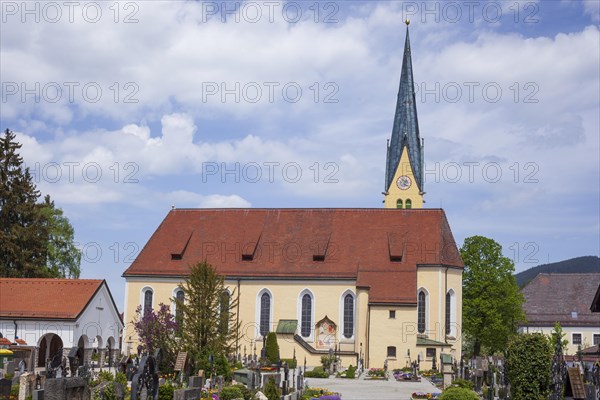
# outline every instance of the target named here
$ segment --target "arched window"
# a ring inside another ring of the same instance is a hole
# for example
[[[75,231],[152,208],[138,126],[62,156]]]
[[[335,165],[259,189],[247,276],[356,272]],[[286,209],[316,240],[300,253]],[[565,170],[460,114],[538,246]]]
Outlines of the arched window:
[[[349,293],[344,296],[343,301],[343,334],[346,339],[348,339],[352,337],[354,333],[354,296]]]
[[[143,303],[143,312],[145,316],[148,313],[152,310],[153,294],[153,290],[149,288],[148,288],[144,290]]]
[[[447,292],[446,297],[445,314],[446,318],[445,325],[445,329],[446,335],[453,335],[453,327],[455,324],[456,315],[455,294],[452,289]]]
[[[408,198],[405,202],[405,208],[407,209],[411,209],[412,207],[412,201],[409,199]]]
[[[176,301],[175,308],[175,320],[177,324],[179,329],[181,329],[183,320],[183,317],[181,309],[177,305],[178,303],[183,304],[184,302],[184,291],[180,289],[176,291],[175,297],[177,302]]]
[[[403,203],[402,199],[398,199],[396,204],[396,208],[398,209],[402,209],[403,205]]]
[[[271,301],[271,297],[268,292],[264,292],[260,298],[260,325],[259,330],[261,335],[265,337],[270,330],[270,323]]]
[[[311,333],[312,323],[312,297],[307,293],[302,296],[301,309],[301,335],[304,337],[309,337]]]
[[[449,292],[446,294],[445,315],[445,332],[447,335],[450,334],[451,328],[450,312],[451,308],[450,302],[451,300],[451,296]]]
[[[230,296],[229,292],[225,290],[221,295],[220,302],[220,332],[223,334],[227,334],[229,329],[229,314],[230,300]]]
[[[418,294],[418,306],[417,304],[418,310],[418,333],[425,333],[426,327],[426,308],[427,296],[425,291],[421,290]]]

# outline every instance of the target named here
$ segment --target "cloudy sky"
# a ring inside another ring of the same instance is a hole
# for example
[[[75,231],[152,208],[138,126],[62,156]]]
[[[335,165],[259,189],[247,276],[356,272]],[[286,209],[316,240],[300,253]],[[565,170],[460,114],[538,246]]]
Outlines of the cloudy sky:
[[[13,129],[23,146],[21,152],[43,194],[50,194],[72,222],[84,253],[82,277],[107,278],[118,305],[123,305],[124,280],[120,277],[172,206],[181,207],[382,207],[385,147],[391,132],[406,29],[403,20],[409,18],[420,130],[425,142],[426,207],[444,207],[458,243],[475,234],[492,237],[503,245],[505,255],[514,259],[518,271],[543,263],[600,253],[600,143],[600,66],[599,1],[428,2],[278,1],[217,2],[175,1],[22,2],[2,1],[0,68],[2,88],[1,129]]]

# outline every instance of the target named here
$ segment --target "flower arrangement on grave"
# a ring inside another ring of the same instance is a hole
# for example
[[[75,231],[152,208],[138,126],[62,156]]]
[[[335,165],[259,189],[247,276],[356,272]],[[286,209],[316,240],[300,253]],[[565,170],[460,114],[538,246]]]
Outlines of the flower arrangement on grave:
[[[385,370],[382,368],[370,368],[368,371],[368,376],[371,377],[385,377]]]
[[[303,395],[302,400],[310,400],[314,399],[325,400],[341,400],[341,395],[338,393],[329,391],[327,388],[307,388]]]
[[[201,393],[201,399],[208,399],[206,398],[213,400],[219,400],[218,393],[219,392],[215,389],[213,389],[207,390],[206,388],[202,388]]]
[[[434,399],[432,400],[438,399],[441,393],[433,393],[417,392],[413,392],[412,395],[412,399]]]

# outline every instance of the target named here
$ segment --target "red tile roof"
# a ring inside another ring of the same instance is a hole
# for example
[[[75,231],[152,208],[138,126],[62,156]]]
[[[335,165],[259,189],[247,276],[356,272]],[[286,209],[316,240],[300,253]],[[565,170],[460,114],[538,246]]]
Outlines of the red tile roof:
[[[11,345],[12,343],[9,339],[5,338],[1,337],[3,338],[0,338],[0,346],[7,345]]]
[[[191,265],[204,260],[214,265],[219,273],[227,277],[291,279],[355,279],[358,287],[370,287],[370,301],[376,303],[416,303],[416,270],[418,265],[444,265],[462,268],[463,264],[443,210],[433,209],[398,210],[394,209],[177,209],[169,212],[148,242],[123,276],[187,276]]]
[[[85,307],[104,282],[103,280],[77,279],[0,278],[0,318],[25,318],[48,319],[75,319],[83,311]]]
[[[554,326],[555,322],[559,322],[563,327],[574,326],[587,326],[600,327],[600,315],[592,313],[590,309],[590,304],[594,297],[600,281],[600,273],[579,273],[563,274],[541,273],[521,290],[525,300],[523,307],[528,321],[527,326]]]

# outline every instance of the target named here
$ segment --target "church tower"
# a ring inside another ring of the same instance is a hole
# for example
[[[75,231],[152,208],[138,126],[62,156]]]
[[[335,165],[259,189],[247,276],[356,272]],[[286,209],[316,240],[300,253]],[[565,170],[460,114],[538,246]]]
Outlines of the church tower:
[[[423,146],[419,133],[412,68],[411,54],[408,27],[410,21],[406,20],[407,29],[400,81],[391,139],[388,143],[387,148],[386,171],[384,201],[384,208],[422,208],[424,202],[423,198],[424,192],[423,187],[424,183]]]

